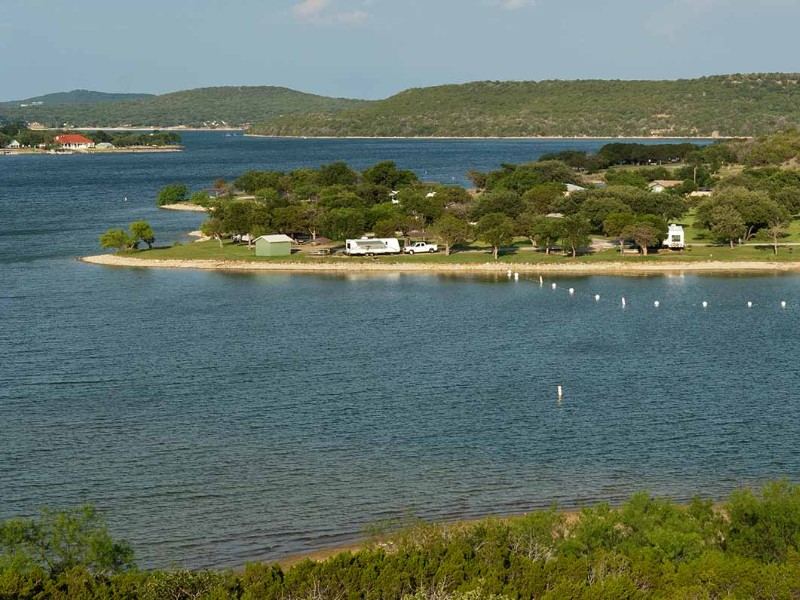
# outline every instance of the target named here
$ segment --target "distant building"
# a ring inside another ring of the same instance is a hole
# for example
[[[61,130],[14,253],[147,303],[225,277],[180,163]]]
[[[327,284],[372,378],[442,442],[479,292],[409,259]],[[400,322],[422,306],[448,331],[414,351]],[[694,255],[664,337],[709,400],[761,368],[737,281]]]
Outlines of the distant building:
[[[256,238],[255,243],[256,248],[255,253],[256,256],[265,256],[269,257],[280,256],[290,256],[291,252],[292,238],[283,234],[276,234],[272,235],[264,235]]]
[[[648,185],[648,189],[652,192],[656,193],[660,193],[668,189],[683,185],[684,182],[681,180],[654,180]]]
[[[12,140],[8,145],[7,147],[10,148],[20,148],[21,146],[21,144],[16,140]]]
[[[114,145],[108,142],[103,142],[96,144],[95,148],[106,150],[110,149],[114,149],[115,147]]]
[[[83,149],[95,147],[95,143],[91,140],[79,134],[62,134],[54,138],[54,142],[59,143],[63,148],[70,149]]]

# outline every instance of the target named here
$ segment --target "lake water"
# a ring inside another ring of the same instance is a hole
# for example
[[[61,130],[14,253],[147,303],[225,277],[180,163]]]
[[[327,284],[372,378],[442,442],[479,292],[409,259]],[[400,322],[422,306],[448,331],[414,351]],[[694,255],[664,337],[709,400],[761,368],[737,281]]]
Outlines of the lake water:
[[[623,498],[642,488],[682,500],[697,492],[719,497],[736,487],[783,476],[800,478],[797,337],[800,314],[800,277],[560,277],[556,291],[529,279],[411,275],[331,276],[214,273],[106,268],[74,262],[74,257],[96,252],[99,232],[143,218],[152,222],[160,242],[175,240],[198,225],[203,215],[157,211],[152,202],[159,187],[176,180],[200,187],[251,168],[287,169],[343,159],[359,167],[389,158],[429,179],[461,182],[467,168],[487,169],[565,147],[598,148],[603,141],[426,141],[278,140],[226,137],[220,133],[188,133],[183,154],[40,157],[2,157],[0,169],[0,519],[33,512],[37,507],[93,502],[107,514],[113,533],[131,540],[143,566],[239,566],[248,560],[275,558],[352,539],[368,524],[411,511],[430,519],[519,512],[557,502],[564,507]],[[555,395],[558,384],[565,388],[561,404]]]

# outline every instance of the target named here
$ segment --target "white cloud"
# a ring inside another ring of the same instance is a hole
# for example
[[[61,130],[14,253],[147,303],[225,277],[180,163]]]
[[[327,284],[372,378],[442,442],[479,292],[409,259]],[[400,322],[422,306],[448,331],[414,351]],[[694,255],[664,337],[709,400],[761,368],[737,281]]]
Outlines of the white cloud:
[[[305,20],[312,20],[320,17],[329,4],[329,0],[305,0],[294,6],[293,13],[299,18]]]
[[[353,25],[362,23],[369,19],[369,14],[363,10],[359,9],[339,9],[333,6],[331,0],[305,0],[295,5],[292,10],[295,17],[302,21],[318,24],[336,24]],[[362,2],[362,6],[369,6],[371,1]]]

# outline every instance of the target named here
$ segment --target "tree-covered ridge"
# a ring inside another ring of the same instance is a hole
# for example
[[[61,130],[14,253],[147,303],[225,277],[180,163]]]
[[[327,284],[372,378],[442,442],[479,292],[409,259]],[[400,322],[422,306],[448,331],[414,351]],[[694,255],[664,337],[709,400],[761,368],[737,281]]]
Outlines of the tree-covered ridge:
[[[285,115],[306,112],[329,113],[361,105],[365,101],[324,97],[279,87],[211,87],[177,92],[134,100],[103,103],[59,104],[48,104],[24,107],[0,107],[0,114],[9,119],[19,119],[29,122],[37,122],[47,126],[58,127],[68,124],[75,127],[86,126],[112,127],[119,126],[235,126]]]
[[[20,100],[0,102],[0,108],[9,107],[18,107],[22,104],[27,104],[40,103],[46,105],[87,104],[97,104],[130,100],[135,100],[155,96],[151,94],[127,93],[110,93],[86,90],[82,89],[78,89],[67,92],[52,93]]]
[[[738,490],[721,507],[699,498],[684,506],[640,492],[619,508],[603,504],[573,513],[546,510],[508,519],[489,518],[477,522],[448,525],[399,520],[400,529],[375,527],[374,536],[360,552],[344,552],[320,563],[308,560],[286,569],[276,564],[250,563],[241,571],[137,570],[128,544],[112,539],[101,517],[91,507],[61,512],[46,511],[37,518],[0,521],[0,598],[27,600],[197,599],[274,600],[304,599],[401,600],[636,599],[797,598],[800,594],[800,486],[784,481],[767,484],[760,491]]]
[[[301,136],[442,136],[446,137],[579,136],[749,136],[760,135],[800,124],[800,74],[770,74],[729,75],[670,81],[643,81],[597,80],[522,82],[483,82],[410,89],[389,98],[335,114],[286,115],[254,126],[250,131],[255,134]]]

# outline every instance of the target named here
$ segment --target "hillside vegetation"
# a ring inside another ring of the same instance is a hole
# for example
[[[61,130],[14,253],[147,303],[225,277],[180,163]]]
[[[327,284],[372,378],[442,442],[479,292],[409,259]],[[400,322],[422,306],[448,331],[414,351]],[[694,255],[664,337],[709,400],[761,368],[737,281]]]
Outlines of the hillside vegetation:
[[[255,134],[291,136],[443,136],[447,137],[532,136],[746,136],[760,135],[800,124],[800,74],[751,74],[717,76],[675,81],[608,81],[604,80],[519,82],[479,82],[408,90],[386,99],[335,114],[286,115],[254,126],[250,131]]]
[[[40,103],[44,105],[100,104],[105,103],[139,99],[152,97],[152,94],[123,93],[108,93],[80,89],[67,92],[54,93],[25,99],[5,102],[0,102],[0,108],[11,108],[18,107],[22,104]]]
[[[102,517],[91,507],[61,512],[45,511],[36,519],[15,519],[0,523],[0,598],[31,599],[135,600],[194,599],[236,600],[345,599],[403,600],[626,599],[797,598],[800,593],[800,488],[785,481],[766,485],[759,493],[740,489],[718,510],[707,500],[696,499],[685,507],[641,493],[617,509],[604,504],[571,515],[549,510],[510,519],[489,519],[470,524],[442,525],[409,522],[387,523],[389,534],[376,527],[374,541],[358,553],[343,552],[324,562],[304,561],[287,570],[278,565],[251,563],[242,572],[169,570],[137,571],[131,547],[110,537]]]
[[[50,127],[60,127],[66,124],[77,127],[84,126],[112,127],[119,126],[214,126],[225,125],[236,126],[289,114],[306,112],[329,113],[360,106],[364,101],[323,97],[278,87],[213,87],[178,92],[132,100],[99,103],[93,102],[55,104],[50,102],[37,106],[19,107],[0,106],[0,115],[10,119],[19,119],[29,122],[37,122]]]

